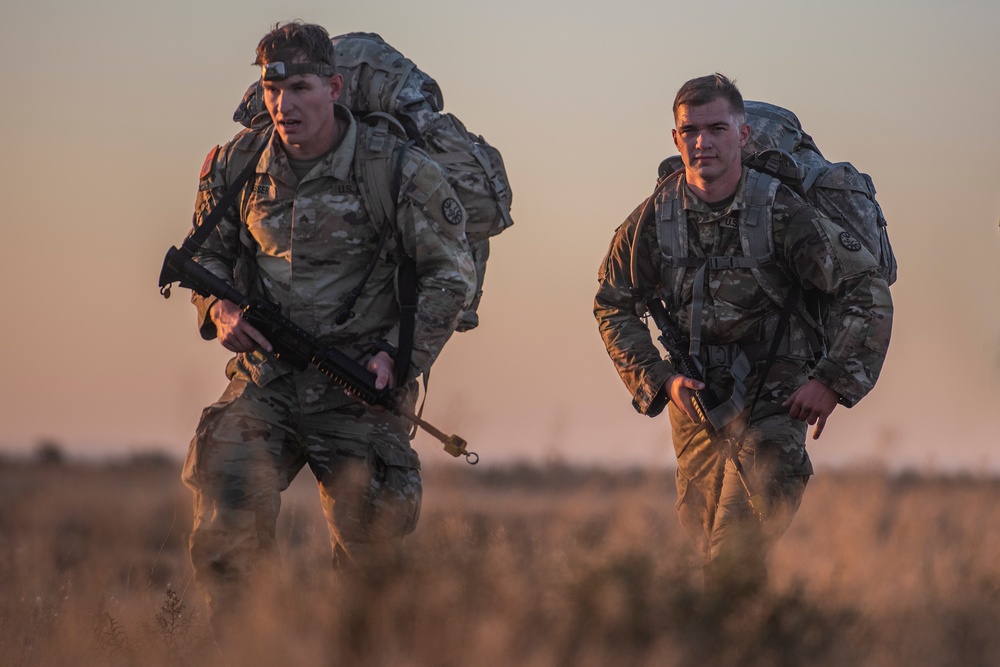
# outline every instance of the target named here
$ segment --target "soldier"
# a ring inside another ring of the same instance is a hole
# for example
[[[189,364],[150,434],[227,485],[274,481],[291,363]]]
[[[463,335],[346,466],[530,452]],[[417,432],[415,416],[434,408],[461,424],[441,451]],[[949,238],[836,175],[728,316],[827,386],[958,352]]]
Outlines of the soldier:
[[[686,82],[675,96],[673,138],[684,165],[655,197],[649,224],[640,224],[642,205],[618,228],[600,272],[594,312],[608,351],[639,412],[654,417],[668,404],[677,463],[678,512],[682,524],[704,559],[706,584],[728,591],[754,591],[766,581],[766,548],[785,531],[799,505],[812,468],[805,446],[807,424],[815,426],[813,437],[818,439],[838,402],[850,408],[873,389],[889,344],[892,310],[888,286],[871,254],[852,236],[781,184],[767,207],[749,194],[766,176],[741,165],[741,150],[750,138],[741,94],[731,80],[717,73]],[[664,300],[669,323],[695,340],[690,353],[703,367],[706,381],[721,399],[730,395],[744,440],[738,458],[760,507],[752,507],[734,463],[712,445],[692,403],[692,392],[705,387],[700,381],[681,375],[669,360],[662,360],[640,315],[653,295]],[[762,211],[770,217],[772,263],[767,268],[746,260],[746,217]],[[763,269],[782,284],[787,299],[795,301],[769,371],[768,356],[784,310],[755,277]],[[803,304],[823,305],[826,318],[814,318]],[[742,398],[755,396],[762,382],[759,402],[752,406]]]
[[[418,374],[426,372],[453,331],[476,286],[475,270],[464,232],[465,212],[439,166],[416,148],[404,151],[394,224],[386,229],[360,198],[356,154],[381,138],[338,102],[345,81],[334,70],[334,49],[327,31],[320,26],[295,22],[274,27],[257,45],[255,65],[261,65],[264,102],[274,126],[246,130],[208,156],[200,178],[194,225],[205,219],[260,148],[264,151],[240,196],[194,259],[244,292],[256,292],[279,304],[288,319],[367,366],[375,374],[377,387],[408,387],[412,407]],[[273,356],[270,342],[244,319],[236,303],[194,295],[202,335],[237,353],[225,369],[230,383],[219,401],[205,409],[187,455],[183,478],[195,495],[195,520],[189,545],[198,583],[207,596],[214,627],[231,616],[242,590],[276,559],[275,529],[281,493],[305,464],[317,480],[336,562],[361,564],[415,529],[422,494],[418,455],[410,446],[408,422],[386,411],[373,411],[347,394],[314,367],[299,372]],[[398,261],[404,254],[416,263],[417,310],[409,369],[395,368],[401,318],[394,283]],[[349,313],[336,317],[366,272],[371,272]],[[383,233],[391,235],[383,248],[379,243]]]

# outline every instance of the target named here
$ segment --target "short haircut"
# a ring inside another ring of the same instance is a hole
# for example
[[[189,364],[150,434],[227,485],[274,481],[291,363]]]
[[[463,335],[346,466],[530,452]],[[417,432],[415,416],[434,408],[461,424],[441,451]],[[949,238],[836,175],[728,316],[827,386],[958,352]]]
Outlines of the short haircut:
[[[744,119],[745,111],[743,98],[734,81],[720,73],[713,74],[692,79],[683,84],[676,94],[673,106],[673,114],[676,122],[678,110],[681,105],[694,106],[701,106],[712,102],[717,99],[721,98],[726,100],[732,113],[741,119]]]
[[[325,63],[335,68],[335,54],[329,33],[322,26],[304,23],[300,21],[293,21],[283,24],[278,24],[260,40],[256,49],[256,59],[253,65],[263,65],[276,62],[290,62],[305,55],[307,63]]]

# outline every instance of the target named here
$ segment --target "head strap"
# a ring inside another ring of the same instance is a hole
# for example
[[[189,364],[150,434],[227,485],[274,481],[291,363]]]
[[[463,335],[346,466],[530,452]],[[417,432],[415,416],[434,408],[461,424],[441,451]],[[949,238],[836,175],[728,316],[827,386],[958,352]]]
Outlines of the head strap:
[[[333,67],[327,63],[320,63],[316,62],[306,63],[297,63],[274,62],[261,65],[262,72],[261,77],[263,81],[280,81],[292,76],[307,74],[315,74],[321,77],[330,77],[334,75],[335,71]]]

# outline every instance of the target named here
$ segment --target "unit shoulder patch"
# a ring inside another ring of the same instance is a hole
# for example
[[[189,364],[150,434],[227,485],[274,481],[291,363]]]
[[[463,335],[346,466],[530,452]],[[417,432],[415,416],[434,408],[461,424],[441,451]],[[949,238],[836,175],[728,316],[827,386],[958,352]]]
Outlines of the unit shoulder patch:
[[[463,218],[463,211],[461,206],[456,199],[449,197],[442,202],[442,213],[447,222],[453,225],[457,225],[461,223]]]
[[[862,249],[862,243],[850,233],[845,231],[842,231],[839,236],[839,240],[842,246],[849,251],[856,252]]]

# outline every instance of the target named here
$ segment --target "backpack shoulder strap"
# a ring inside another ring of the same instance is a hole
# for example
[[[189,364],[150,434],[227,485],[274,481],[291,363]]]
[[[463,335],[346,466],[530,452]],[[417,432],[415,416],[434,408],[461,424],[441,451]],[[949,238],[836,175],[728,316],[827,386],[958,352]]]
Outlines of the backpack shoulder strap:
[[[355,154],[355,173],[363,202],[379,235],[379,241],[370,263],[360,281],[348,294],[335,316],[338,323],[343,323],[353,315],[352,309],[381,258],[384,246],[389,239],[393,238],[399,269],[397,275],[397,298],[400,308],[400,325],[397,351],[394,362],[397,378],[405,378],[409,372],[415,327],[417,300],[415,260],[405,254],[396,222],[397,203],[401,185],[405,153],[414,142],[407,139],[405,129],[389,114],[376,112],[368,115],[359,124],[359,140]]]
[[[776,178],[751,169],[747,173],[745,185],[745,207],[739,218],[741,246],[745,257],[756,259],[758,266],[751,268],[755,276],[769,295],[779,303],[785,301],[781,298],[773,296],[769,281],[762,282],[758,274],[761,265],[773,263],[774,251],[772,213],[774,200],[780,181]]]
[[[396,153],[401,144],[407,143],[406,133],[401,124],[390,114],[375,112],[362,117],[358,124],[358,143],[355,154],[355,173],[363,202],[373,223],[379,230],[385,221],[395,222],[396,204],[399,185],[392,181],[403,156],[401,151],[397,158]]]
[[[680,294],[684,274],[684,270],[674,270],[698,267],[704,264],[704,258],[692,258],[688,256],[688,234],[687,219],[684,211],[682,195],[683,181],[681,177],[684,171],[678,170],[666,178],[662,188],[655,197],[654,208],[656,224],[656,234],[661,253],[661,280],[664,285],[671,285],[670,294]]]
[[[758,264],[750,269],[761,288],[782,311],[790,313],[793,308],[805,324],[810,347],[815,351],[822,350],[823,328],[799,296],[799,287],[776,265],[772,217],[775,198],[782,181],[771,175],[750,169],[747,176],[746,188],[747,204],[744,214],[740,216],[740,237],[744,255],[756,259]],[[780,337],[784,331],[775,332]],[[787,314],[782,319],[787,320]],[[779,324],[779,329],[785,328]]]

